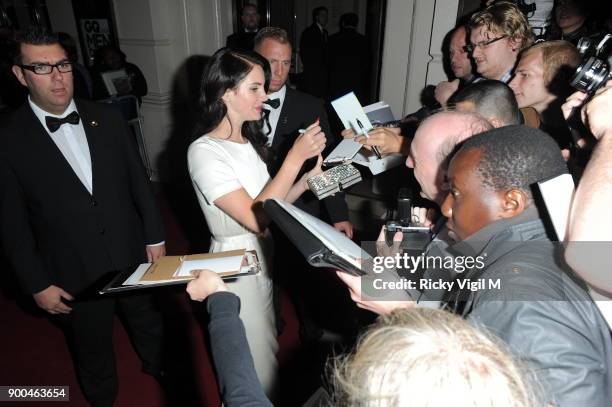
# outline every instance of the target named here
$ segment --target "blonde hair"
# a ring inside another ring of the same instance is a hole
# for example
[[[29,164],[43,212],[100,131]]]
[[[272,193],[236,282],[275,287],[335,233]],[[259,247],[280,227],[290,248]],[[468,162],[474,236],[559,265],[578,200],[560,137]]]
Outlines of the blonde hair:
[[[498,34],[506,35],[515,41],[520,44],[519,49],[520,51],[533,43],[534,37],[533,33],[527,19],[517,6],[510,2],[503,1],[499,2],[494,2],[483,10],[473,15],[468,24],[468,28],[472,31],[478,27],[485,26],[488,31]]]
[[[539,407],[545,405],[540,400],[532,377],[533,373],[514,360],[499,340],[475,328],[460,318],[446,311],[427,309],[413,309],[397,311],[380,319],[359,342],[355,354],[336,359],[333,369],[333,380],[337,390],[335,405],[359,407],[397,407],[401,406],[420,407],[445,407],[451,405],[459,407],[495,406],[514,407]]]
[[[536,50],[541,50],[544,72],[544,79],[546,84],[550,83],[555,79],[565,82],[569,85],[570,80],[581,61],[581,56],[577,49],[572,43],[561,40],[556,40],[552,41],[547,41],[535,44],[523,51],[523,55]],[[562,78],[556,78],[559,74]]]
[[[254,46],[257,47],[266,39],[271,39],[276,41],[282,44],[286,44],[291,45],[287,32],[283,29],[278,27],[265,27],[260,29],[254,38]]]

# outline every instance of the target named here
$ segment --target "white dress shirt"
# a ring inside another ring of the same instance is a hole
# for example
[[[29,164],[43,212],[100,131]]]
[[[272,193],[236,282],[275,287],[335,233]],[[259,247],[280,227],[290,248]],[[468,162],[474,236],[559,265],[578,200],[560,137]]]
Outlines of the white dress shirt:
[[[91,157],[82,119],[75,125],[67,123],[61,125],[57,131],[51,133],[46,124],[45,115],[58,118],[62,118],[77,110],[73,99],[65,111],[60,115],[56,115],[45,111],[36,105],[28,95],[28,101],[34,113],[69,164],[77,176],[91,195],[93,193],[92,174]]]
[[[273,139],[275,134],[281,111],[283,106],[286,93],[286,85],[283,85],[283,87],[277,91],[268,95],[268,99],[274,99],[278,98],[280,101],[279,107],[275,109],[268,105],[264,104],[263,108],[270,111],[269,118],[270,126],[272,131],[267,135],[268,141],[268,146],[272,145]],[[268,130],[264,123],[264,132]]]

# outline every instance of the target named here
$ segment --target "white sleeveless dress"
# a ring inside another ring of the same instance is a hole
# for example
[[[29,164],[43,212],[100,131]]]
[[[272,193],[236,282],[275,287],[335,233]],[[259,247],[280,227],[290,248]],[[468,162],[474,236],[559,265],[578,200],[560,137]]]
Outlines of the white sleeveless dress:
[[[227,140],[217,139],[204,135],[191,144],[188,151],[188,167],[194,189],[212,235],[211,240],[210,252],[216,252],[244,248],[250,250],[256,250],[262,266],[262,272],[256,276],[246,276],[229,283],[227,288],[241,298],[240,316],[244,324],[247,338],[258,377],[266,394],[272,394],[277,381],[278,364],[276,357],[278,346],[272,297],[271,274],[269,270],[272,258],[272,243],[270,234],[256,235],[248,230],[212,203],[220,197],[243,187],[251,198],[255,198],[263,189],[270,178],[267,168],[250,143],[242,144]]]

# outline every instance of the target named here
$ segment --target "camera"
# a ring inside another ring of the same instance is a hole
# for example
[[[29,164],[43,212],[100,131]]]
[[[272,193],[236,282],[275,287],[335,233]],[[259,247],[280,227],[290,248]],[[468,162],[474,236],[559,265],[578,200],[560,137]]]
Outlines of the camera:
[[[601,38],[593,37],[584,37],[580,39],[577,45],[578,50],[583,57],[583,61],[578,67],[570,85],[578,90],[592,95],[612,77],[612,34],[607,34]]]
[[[403,233],[403,237],[399,247],[402,252],[415,256],[420,255],[431,241],[431,230],[427,227],[420,226],[411,222],[412,214],[412,201],[410,191],[406,188],[400,188],[397,198],[397,214],[396,219],[387,221],[385,227],[385,240],[388,246],[392,246],[394,236],[398,231]]]

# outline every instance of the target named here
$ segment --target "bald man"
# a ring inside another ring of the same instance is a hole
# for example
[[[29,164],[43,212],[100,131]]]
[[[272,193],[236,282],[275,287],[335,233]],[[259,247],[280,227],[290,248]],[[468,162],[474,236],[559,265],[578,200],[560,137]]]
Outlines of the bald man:
[[[445,185],[446,162],[448,157],[458,144],[474,135],[492,129],[491,124],[479,114],[443,111],[435,114],[424,120],[417,130],[414,138],[410,146],[406,165],[414,170],[415,177],[421,188],[421,195],[440,207],[448,191]],[[338,273],[339,277],[347,284],[352,294],[353,299],[359,307],[366,309],[379,314],[387,314],[395,309],[406,308],[414,305],[414,299],[406,292],[397,292],[395,289],[390,298],[378,301],[368,300],[361,295],[361,282],[359,277],[354,277],[344,273]],[[451,240],[446,229],[443,225],[434,231],[436,237],[426,250],[427,256],[447,255],[443,252]],[[437,307],[445,294],[446,290],[425,290],[418,299],[419,304],[430,307]],[[430,278],[432,273],[437,278],[447,281],[454,279],[454,275],[445,270],[436,269],[424,272],[423,278]],[[431,225],[434,220],[432,210],[426,216],[424,208],[418,214],[420,220],[430,217],[426,224]]]

